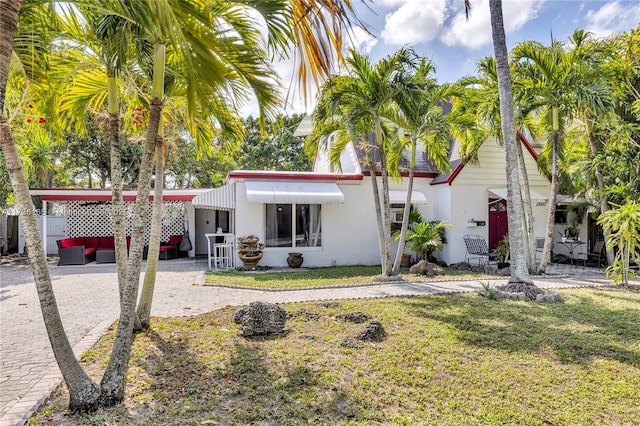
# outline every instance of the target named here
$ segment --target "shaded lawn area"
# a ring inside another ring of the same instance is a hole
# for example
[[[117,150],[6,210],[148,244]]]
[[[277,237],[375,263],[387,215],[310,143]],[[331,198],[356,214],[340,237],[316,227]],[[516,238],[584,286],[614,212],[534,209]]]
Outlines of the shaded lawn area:
[[[354,285],[368,285],[376,283],[372,278],[381,272],[380,266],[338,266],[322,268],[310,268],[297,271],[286,270],[282,271],[238,271],[234,270],[210,272],[205,275],[205,285],[222,285],[243,287],[285,289],[341,286]],[[428,277],[409,273],[409,268],[401,268],[400,273],[403,279],[410,281],[465,279],[480,279],[495,278],[495,276],[486,275],[461,271],[451,268],[445,268],[446,274],[432,277]]]
[[[290,315],[287,334],[269,339],[246,339],[239,336],[239,327],[233,323],[234,307],[190,318],[154,319],[152,331],[136,336],[130,366],[125,405],[86,415],[70,415],[64,411],[67,400],[62,388],[30,424],[62,424],[199,425],[203,424],[330,425],[415,424],[513,425],[636,424],[640,418],[640,291],[626,289],[578,289],[561,291],[566,303],[547,304],[515,301],[490,301],[473,294],[437,295],[422,297],[285,304]],[[389,338],[357,348],[341,347],[342,340],[359,332],[366,325],[341,322],[335,317],[341,313],[362,311],[383,323]],[[83,363],[98,378],[104,368],[114,333],[112,329],[95,347],[83,356]]]

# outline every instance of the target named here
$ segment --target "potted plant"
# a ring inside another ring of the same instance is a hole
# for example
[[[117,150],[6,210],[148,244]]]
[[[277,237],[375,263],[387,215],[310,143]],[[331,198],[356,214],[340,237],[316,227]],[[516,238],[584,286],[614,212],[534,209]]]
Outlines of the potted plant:
[[[245,237],[238,238],[238,256],[246,268],[254,269],[263,256],[263,250],[265,244],[259,243],[259,238],[253,235],[249,235]]]
[[[510,253],[510,249],[509,238],[508,234],[504,234],[503,238],[496,248],[495,247],[494,253],[498,261],[498,269],[502,269],[511,265],[506,261],[509,257]]]

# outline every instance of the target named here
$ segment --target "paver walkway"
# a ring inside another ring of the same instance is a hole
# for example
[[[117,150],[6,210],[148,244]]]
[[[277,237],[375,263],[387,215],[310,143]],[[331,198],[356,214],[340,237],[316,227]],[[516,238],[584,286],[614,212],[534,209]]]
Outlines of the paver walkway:
[[[48,341],[29,265],[3,265],[0,269],[0,426],[22,425],[61,382],[61,376]],[[152,311],[153,316],[175,316],[199,314],[228,305],[242,305],[258,300],[274,302],[288,302],[314,300],[414,295],[449,292],[474,291],[481,288],[481,281],[468,281],[396,283],[353,288],[315,289],[279,292],[256,290],[243,290],[202,286],[206,264],[189,259],[160,262]],[[92,346],[119,314],[115,265],[90,264],[82,266],[50,266],[55,294],[64,326],[77,357]],[[589,273],[578,268],[566,268],[566,276],[537,280],[535,284],[547,288],[557,288],[607,284],[602,272]]]

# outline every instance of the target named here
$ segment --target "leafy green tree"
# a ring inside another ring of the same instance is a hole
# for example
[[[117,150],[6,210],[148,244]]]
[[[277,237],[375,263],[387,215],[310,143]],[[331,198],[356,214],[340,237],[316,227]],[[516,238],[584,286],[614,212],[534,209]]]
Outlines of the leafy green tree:
[[[538,114],[544,118],[543,122],[550,130],[551,174],[551,187],[549,201],[549,212],[543,252],[538,272],[543,273],[549,260],[551,249],[560,170],[559,166],[563,153],[564,134],[568,121],[581,110],[601,111],[611,100],[603,77],[589,62],[585,61],[579,49],[574,48],[567,50],[562,43],[554,42],[548,47],[536,42],[522,42],[512,50],[516,61],[517,79],[520,99],[527,99],[539,107],[530,109],[530,114]],[[511,234],[512,248],[515,238]]]
[[[252,117],[244,119],[245,135],[245,141],[237,154],[237,160],[242,169],[257,170],[306,171],[311,170],[312,162],[306,155],[304,151],[304,140],[293,135],[297,127],[303,118],[303,115],[295,115],[290,117],[279,115],[273,120],[269,120],[261,127],[259,120]]]
[[[64,149],[60,149],[59,157],[63,164],[65,169],[69,171],[76,186],[96,187],[106,188],[111,176],[111,162],[109,136],[105,131],[108,123],[97,114],[88,112],[85,121],[85,132],[70,130],[63,133]],[[124,188],[133,186],[138,179],[141,151],[140,145],[136,142],[123,140],[119,144],[122,180]],[[119,135],[124,140],[124,135]]]
[[[607,242],[611,247],[617,249],[615,257],[614,263],[608,267],[606,272],[608,277],[612,279],[614,283],[621,283],[624,285],[629,285],[629,278],[636,278],[636,272],[630,268],[631,260],[636,262],[640,261],[640,205],[636,201],[629,200],[623,205],[619,205],[613,204],[615,209],[602,213],[597,222],[610,232],[610,238]]]

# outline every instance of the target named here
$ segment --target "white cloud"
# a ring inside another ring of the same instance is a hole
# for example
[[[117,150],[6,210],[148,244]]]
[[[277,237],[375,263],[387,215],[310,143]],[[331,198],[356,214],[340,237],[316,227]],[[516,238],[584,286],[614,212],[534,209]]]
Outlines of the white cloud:
[[[385,5],[394,6],[400,6],[395,10],[385,16],[385,26],[381,34],[383,41],[390,45],[401,45],[414,44],[431,41],[436,38],[441,31],[446,18],[448,9],[447,0],[431,0],[427,2],[416,0],[405,0],[403,1],[393,0],[382,1]]]
[[[368,54],[377,45],[378,41],[374,36],[366,31],[359,27],[352,28],[352,34],[345,37],[351,41],[350,46],[362,53]]]
[[[598,10],[588,10],[585,19],[586,30],[592,32],[597,36],[602,37],[610,35],[613,33],[619,32],[634,28],[638,25],[638,18],[640,15],[640,4],[636,1],[617,1],[608,2]]]
[[[459,46],[476,49],[490,44],[492,40],[491,29],[491,20],[488,0],[480,0],[472,3],[471,13],[468,22],[462,8],[456,8],[449,24],[440,38],[442,42],[449,46]],[[506,35],[521,28],[528,22],[535,19],[546,0],[528,0],[526,1],[503,1],[503,17]]]

